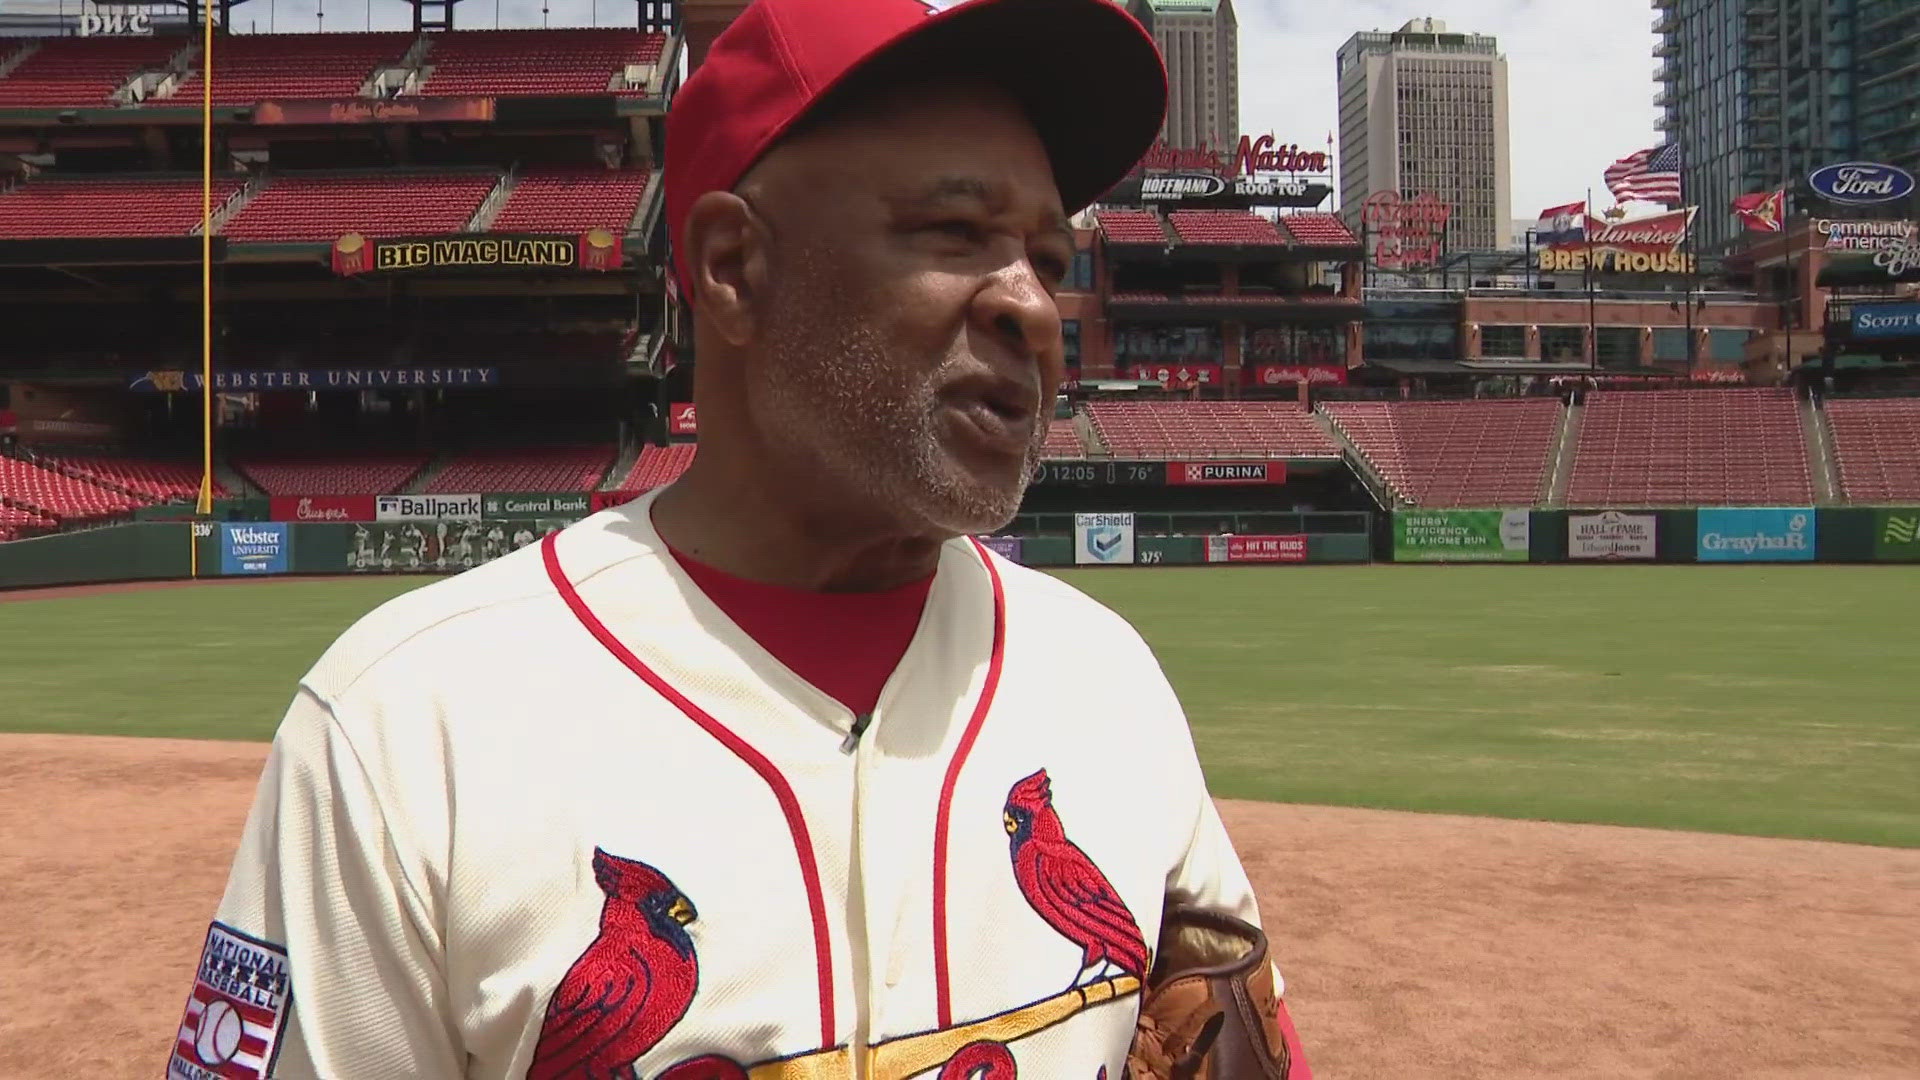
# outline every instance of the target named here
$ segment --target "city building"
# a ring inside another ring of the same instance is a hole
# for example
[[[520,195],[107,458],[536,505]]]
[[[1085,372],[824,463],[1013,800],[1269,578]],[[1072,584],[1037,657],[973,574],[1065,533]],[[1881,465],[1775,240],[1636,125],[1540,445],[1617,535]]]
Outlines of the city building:
[[[1231,152],[1240,136],[1237,21],[1231,0],[1132,0],[1128,7],[1153,34],[1168,68],[1170,95],[1161,138],[1172,147],[1210,147]]]
[[[1685,199],[1700,206],[1696,242],[1704,249],[1723,248],[1736,239],[1741,226],[1727,209],[1737,195],[1787,188],[1789,215],[1809,211],[1808,173],[1826,165],[1855,160],[1880,162],[1920,173],[1920,80],[1914,74],[1914,58],[1920,55],[1920,7],[1911,0],[1654,0],[1658,91],[1654,102],[1665,110],[1660,124],[1668,139],[1681,145]]]
[[[1341,210],[1351,228],[1362,228],[1361,209],[1369,195],[1388,191],[1408,199],[1427,193],[1453,209],[1446,244],[1447,250],[1495,250],[1508,243],[1511,225],[1510,200],[1507,65],[1493,37],[1448,31],[1443,21],[1429,18],[1413,20],[1394,32],[1356,32],[1338,51],[1339,119],[1338,169]]]

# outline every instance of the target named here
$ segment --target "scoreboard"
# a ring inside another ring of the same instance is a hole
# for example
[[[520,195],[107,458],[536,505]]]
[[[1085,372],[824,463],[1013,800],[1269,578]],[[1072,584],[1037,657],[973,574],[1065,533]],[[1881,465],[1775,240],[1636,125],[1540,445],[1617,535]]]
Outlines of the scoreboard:
[[[1287,464],[1284,460],[1261,461],[1198,461],[1049,460],[1041,464],[1034,481],[1037,486],[1181,486],[1204,485],[1279,485],[1287,482]]]

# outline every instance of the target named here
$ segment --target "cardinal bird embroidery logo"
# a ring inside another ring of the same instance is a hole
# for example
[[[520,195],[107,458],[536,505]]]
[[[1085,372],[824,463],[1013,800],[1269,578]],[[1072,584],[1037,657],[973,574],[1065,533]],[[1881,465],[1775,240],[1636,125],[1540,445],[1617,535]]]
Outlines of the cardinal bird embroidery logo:
[[[688,926],[697,918],[693,904],[662,872],[643,862],[614,856],[596,846],[592,863],[596,884],[605,895],[597,935],[564,975],[549,1001],[527,1080],[558,1080],[562,1077],[607,1080],[628,1076],[632,1065],[685,1016],[698,986],[698,964]]]
[[[1068,989],[1123,973],[1144,979],[1148,965],[1148,950],[1134,917],[1104,874],[1081,849],[1067,838],[1061,819],[1052,804],[1050,780],[1044,768],[1012,785],[1003,812],[1003,824],[1009,836],[1013,870],[1018,886],[1033,909],[1049,926],[1083,949],[1082,963]]]

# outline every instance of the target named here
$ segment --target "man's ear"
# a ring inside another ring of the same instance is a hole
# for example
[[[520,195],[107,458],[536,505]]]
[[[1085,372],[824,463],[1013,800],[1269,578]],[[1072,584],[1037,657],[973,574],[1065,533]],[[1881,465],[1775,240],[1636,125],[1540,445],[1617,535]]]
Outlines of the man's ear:
[[[691,277],[692,307],[733,345],[743,345],[752,339],[756,331],[755,306],[766,278],[765,229],[746,202],[730,192],[714,191],[700,196],[689,210],[685,226],[686,259]]]

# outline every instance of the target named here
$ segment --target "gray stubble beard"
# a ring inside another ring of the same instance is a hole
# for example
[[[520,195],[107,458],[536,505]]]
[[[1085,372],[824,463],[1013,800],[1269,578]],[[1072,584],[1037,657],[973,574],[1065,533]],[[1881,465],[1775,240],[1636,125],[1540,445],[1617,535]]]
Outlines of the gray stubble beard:
[[[775,303],[770,325],[778,327],[761,386],[748,388],[764,431],[810,435],[787,443],[834,474],[837,486],[862,494],[894,516],[925,522],[954,536],[996,531],[1013,519],[1040,460],[1048,423],[1042,401],[1033,436],[1022,462],[1018,483],[1003,491],[970,480],[941,450],[937,370],[927,372],[916,385],[889,385],[887,374],[894,370],[879,334],[869,325],[842,315],[848,306],[817,258],[802,257]]]

